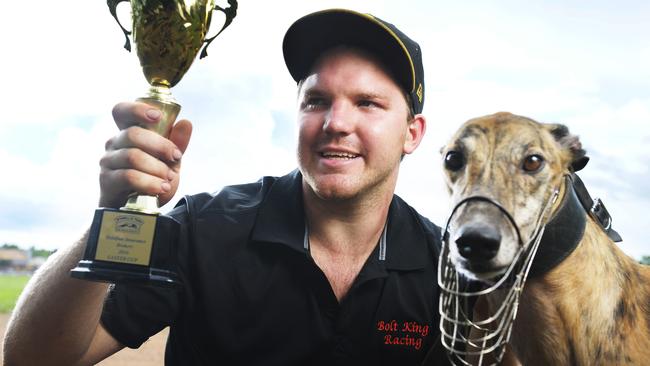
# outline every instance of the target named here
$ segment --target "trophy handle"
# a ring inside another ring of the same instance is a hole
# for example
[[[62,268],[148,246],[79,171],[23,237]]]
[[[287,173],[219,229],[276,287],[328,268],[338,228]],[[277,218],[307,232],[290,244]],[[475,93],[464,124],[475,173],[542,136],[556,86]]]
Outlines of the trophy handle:
[[[120,2],[126,1],[130,1],[128,0],[107,0],[107,4],[109,8],[111,14],[115,19],[122,30],[125,36],[126,40],[124,47],[127,51],[131,52],[131,47],[129,37],[128,37],[131,33],[131,31],[127,31],[122,25],[119,20],[117,16],[116,10],[117,6]]]
[[[201,59],[207,56],[207,49],[210,43],[225,29],[230,25],[237,13],[237,6],[238,8],[237,0],[228,0],[229,7],[225,8],[220,7],[219,5],[215,5],[214,10],[222,11],[225,15],[226,19],[222,27],[216,35],[212,37],[208,38],[203,41],[205,44],[203,48],[201,53],[200,58]],[[117,0],[120,1],[127,1],[125,0]],[[108,0],[109,2],[112,0]]]

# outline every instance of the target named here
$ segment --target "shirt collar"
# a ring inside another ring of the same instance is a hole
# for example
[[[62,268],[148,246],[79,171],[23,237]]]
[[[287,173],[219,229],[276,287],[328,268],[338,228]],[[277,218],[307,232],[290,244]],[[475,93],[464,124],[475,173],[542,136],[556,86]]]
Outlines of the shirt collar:
[[[251,235],[251,240],[262,242],[278,243],[283,244],[297,251],[304,252],[303,243],[305,225],[302,192],[302,175],[297,169],[292,172],[280,178],[271,186],[267,195],[259,209],[257,219]]]
[[[283,244],[294,250],[305,253],[304,243],[305,225],[302,191],[302,175],[297,169],[289,174],[281,177],[273,184],[259,210],[255,225],[252,232],[251,239],[255,241]],[[436,258],[430,258],[432,251],[427,250],[428,241],[419,216],[415,211],[398,196],[394,195],[389,208],[386,244],[385,261],[379,261],[378,247],[371,255],[370,260],[384,263],[386,269],[397,270],[414,270],[424,268],[428,261],[436,261]]]
[[[424,268],[428,262],[436,262],[438,258],[431,258],[433,251],[426,250],[433,238],[428,238],[422,225],[422,221],[427,219],[420,217],[418,213],[398,196],[394,195],[390,205],[388,219],[386,257],[386,265],[387,269],[396,270],[415,270]]]

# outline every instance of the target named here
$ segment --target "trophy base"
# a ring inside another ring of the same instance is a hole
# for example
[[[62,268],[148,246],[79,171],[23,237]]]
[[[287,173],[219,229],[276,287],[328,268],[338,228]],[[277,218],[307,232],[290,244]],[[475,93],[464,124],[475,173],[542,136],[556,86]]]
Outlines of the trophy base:
[[[71,270],[71,276],[79,279],[104,282],[158,286],[159,287],[176,287],[182,284],[174,269],[176,254],[175,247],[180,229],[180,224],[171,217],[163,215],[123,210],[101,208],[96,210],[83,259],[78,263],[77,267]]]
[[[180,281],[177,275],[173,272],[149,267],[147,271],[142,271],[135,268],[131,268],[127,265],[121,266],[113,263],[107,264],[101,261],[81,260],[75,268],[70,271],[73,278],[100,282],[128,284],[143,284],[152,285],[160,287],[173,287],[180,286]]]

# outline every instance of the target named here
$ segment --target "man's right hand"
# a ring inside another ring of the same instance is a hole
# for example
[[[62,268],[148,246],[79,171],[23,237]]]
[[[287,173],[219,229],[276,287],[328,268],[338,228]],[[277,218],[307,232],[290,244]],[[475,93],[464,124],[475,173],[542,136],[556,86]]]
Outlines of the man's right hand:
[[[188,120],[181,120],[175,123],[168,138],[161,136],[154,132],[140,126],[154,125],[159,121],[161,114],[156,108],[140,102],[124,102],[116,105],[113,109],[113,118],[121,132],[108,140],[105,146],[105,153],[100,162],[101,169],[100,176],[100,207],[106,207],[117,208],[123,206],[129,194],[133,192],[149,195],[158,196],[160,206],[168,202],[178,189],[181,158],[187,147],[191,136],[192,126]]]
[[[99,323],[108,285],[103,283],[77,280],[70,277],[69,270],[74,268],[82,257],[88,238],[87,232],[82,239],[73,245],[61,248],[33,275],[20,297],[13,312],[5,335],[3,360],[6,365],[83,365],[94,364],[124,347]],[[179,121],[173,127],[168,139],[139,126],[157,123],[160,113],[154,108],[142,103],[120,103],[113,108],[114,119],[121,132],[106,142],[106,152],[100,162],[101,167],[100,182],[101,189],[100,206],[116,208],[122,206],[131,192],[158,195],[161,204],[168,202],[177,190],[179,181],[180,159],[189,142],[192,128],[190,121]]]

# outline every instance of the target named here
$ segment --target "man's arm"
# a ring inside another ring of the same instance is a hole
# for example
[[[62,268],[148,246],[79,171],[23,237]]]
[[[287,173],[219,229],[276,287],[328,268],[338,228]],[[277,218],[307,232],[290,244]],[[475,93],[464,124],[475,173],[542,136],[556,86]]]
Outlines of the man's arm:
[[[17,365],[82,365],[93,364],[122,348],[120,344],[105,331],[99,322],[103,303],[108,290],[108,284],[72,279],[69,274],[70,269],[74,268],[82,256],[87,238],[87,233],[81,240],[69,247],[58,251],[36,272],[23,291],[17,303],[7,328],[4,349],[4,364],[8,366]]]
[[[32,277],[20,296],[7,328],[5,339],[3,360],[5,365],[82,365],[93,364],[123,348],[101,325],[100,318],[108,289],[108,284],[72,279],[69,273],[82,257],[88,237],[87,232],[82,239],[70,246],[57,251]],[[180,156],[189,143],[191,128],[189,121],[180,121],[175,124],[168,139],[139,126],[156,123],[160,116],[155,109],[142,103],[120,103],[113,110],[114,119],[121,132],[106,143],[106,152],[100,162],[100,207],[122,207],[131,191],[158,196],[162,206],[172,198],[179,184]]]

